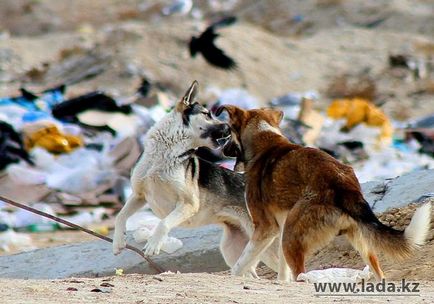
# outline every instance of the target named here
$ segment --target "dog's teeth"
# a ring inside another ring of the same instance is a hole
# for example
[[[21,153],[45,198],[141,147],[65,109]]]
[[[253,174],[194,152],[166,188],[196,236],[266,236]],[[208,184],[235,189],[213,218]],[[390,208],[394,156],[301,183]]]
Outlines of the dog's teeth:
[[[229,134],[227,137],[217,139],[217,143],[220,145],[225,145],[229,142],[230,136]]]

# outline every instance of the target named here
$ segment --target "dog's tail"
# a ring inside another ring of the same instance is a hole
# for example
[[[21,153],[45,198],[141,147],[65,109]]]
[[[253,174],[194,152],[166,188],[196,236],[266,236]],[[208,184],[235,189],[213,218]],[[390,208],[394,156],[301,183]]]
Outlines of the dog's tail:
[[[431,210],[431,203],[426,203],[418,208],[413,216],[409,225],[404,231],[397,230],[381,223],[375,215],[367,202],[364,199],[362,202],[354,204],[343,204],[344,212],[353,218],[357,223],[361,236],[368,245],[377,251],[383,252],[386,256],[395,260],[400,260],[410,257],[417,248],[424,244],[430,230]]]

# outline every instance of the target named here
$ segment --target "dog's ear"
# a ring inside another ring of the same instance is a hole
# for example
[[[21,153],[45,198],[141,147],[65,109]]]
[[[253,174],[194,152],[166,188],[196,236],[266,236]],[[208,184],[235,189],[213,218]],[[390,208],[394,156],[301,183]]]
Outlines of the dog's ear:
[[[176,108],[177,111],[182,112],[187,108],[188,108],[193,101],[197,94],[198,90],[198,83],[195,79],[191,85],[184,95],[182,99],[177,103]]]
[[[269,123],[273,126],[275,127],[279,127],[284,115],[283,111],[278,110],[271,108],[264,108],[265,112],[266,112],[269,119]]]
[[[235,106],[229,105],[222,105],[224,106],[220,106],[215,112],[215,115],[219,117],[224,110],[230,115],[231,120],[236,117],[238,116],[242,116],[244,112],[244,110]]]

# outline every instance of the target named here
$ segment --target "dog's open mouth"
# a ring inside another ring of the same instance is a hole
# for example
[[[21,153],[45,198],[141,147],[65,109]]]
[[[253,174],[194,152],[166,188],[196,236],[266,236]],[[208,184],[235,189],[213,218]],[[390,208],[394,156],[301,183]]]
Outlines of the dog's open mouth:
[[[219,146],[224,148],[230,141],[231,137],[230,133],[228,136],[216,139],[216,141]]]

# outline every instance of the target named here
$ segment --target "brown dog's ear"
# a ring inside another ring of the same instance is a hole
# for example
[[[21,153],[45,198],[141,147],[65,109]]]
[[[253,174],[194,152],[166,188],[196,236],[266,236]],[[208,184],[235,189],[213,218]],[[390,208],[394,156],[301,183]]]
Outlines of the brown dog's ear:
[[[263,110],[265,110],[268,115],[270,120],[269,123],[271,123],[271,125],[275,127],[279,127],[284,115],[283,111],[278,110],[271,108],[263,108]]]
[[[190,87],[186,92],[182,99],[177,103],[176,108],[177,111],[182,112],[188,107],[190,106],[197,94],[198,90],[198,83],[195,79],[191,85]]]
[[[229,114],[230,118],[234,118],[237,114],[240,114],[244,112],[244,110],[239,108],[235,106],[229,105],[222,105],[224,106],[220,106],[215,112],[215,115],[218,116],[225,110]]]

